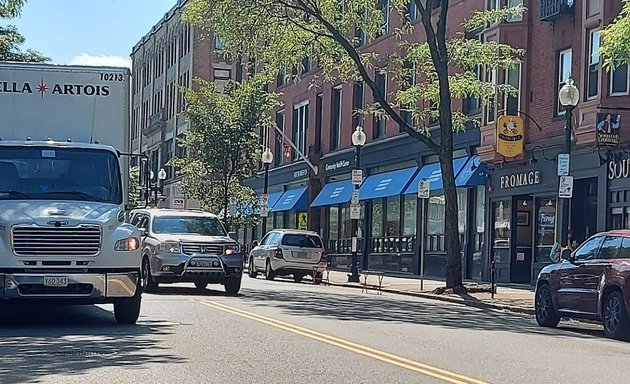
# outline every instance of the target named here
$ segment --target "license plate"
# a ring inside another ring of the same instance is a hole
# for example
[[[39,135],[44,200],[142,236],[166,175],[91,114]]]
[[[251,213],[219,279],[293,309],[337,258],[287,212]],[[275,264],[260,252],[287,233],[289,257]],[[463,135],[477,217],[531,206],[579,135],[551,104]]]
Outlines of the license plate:
[[[300,258],[307,258],[308,256],[309,255],[305,252],[295,252],[295,257]]]
[[[211,261],[203,260],[197,260],[193,263],[190,263],[195,267],[211,267],[212,264]]]
[[[67,287],[68,285],[68,277],[62,276],[45,276],[43,281],[44,285],[44,286],[51,287]]]

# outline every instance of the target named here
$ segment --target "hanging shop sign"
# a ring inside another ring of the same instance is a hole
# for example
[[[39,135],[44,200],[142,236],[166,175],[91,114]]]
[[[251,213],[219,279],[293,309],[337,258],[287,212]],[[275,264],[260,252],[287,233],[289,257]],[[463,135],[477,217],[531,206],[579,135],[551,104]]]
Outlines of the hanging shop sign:
[[[499,118],[497,122],[497,130],[496,134],[497,140],[496,151],[505,157],[510,158],[516,157],[523,154],[524,148],[524,128],[523,119],[518,116],[504,115]]]
[[[618,114],[614,116],[609,113],[597,113],[596,138],[597,147],[619,147],[619,136],[621,115]]]

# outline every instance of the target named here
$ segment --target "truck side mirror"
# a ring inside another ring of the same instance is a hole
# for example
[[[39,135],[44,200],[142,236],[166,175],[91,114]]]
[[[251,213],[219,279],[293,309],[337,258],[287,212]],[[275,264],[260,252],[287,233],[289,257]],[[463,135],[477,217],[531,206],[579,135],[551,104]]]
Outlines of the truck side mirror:
[[[235,240],[237,240],[237,233],[233,231],[230,231],[228,234],[229,237]]]

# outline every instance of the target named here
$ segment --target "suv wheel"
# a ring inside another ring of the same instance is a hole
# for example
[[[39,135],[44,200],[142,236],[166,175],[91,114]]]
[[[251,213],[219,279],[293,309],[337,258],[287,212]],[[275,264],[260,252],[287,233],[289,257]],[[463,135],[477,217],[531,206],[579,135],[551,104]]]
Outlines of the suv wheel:
[[[535,298],[535,313],[537,322],[540,326],[547,327],[556,327],[560,321],[560,317],[555,310],[552,299],[550,287],[547,283],[543,283],[538,287]]]
[[[604,329],[606,337],[620,340],[624,340],[628,338],[630,330],[629,327],[629,321],[624,302],[623,297],[619,291],[613,291],[608,294],[605,299],[602,313]]]
[[[272,268],[269,260],[267,258],[265,272],[265,276],[266,280],[274,280],[275,276],[275,274]]]
[[[148,258],[144,258],[142,265],[142,286],[145,292],[149,293],[154,292],[158,289],[158,285],[153,279],[151,272],[150,263]]]
[[[255,279],[257,277],[258,273],[255,269],[253,262],[253,258],[250,258],[248,264],[248,276]]]
[[[299,283],[301,283],[303,279],[304,275],[305,274],[295,273],[293,276],[294,282]]]

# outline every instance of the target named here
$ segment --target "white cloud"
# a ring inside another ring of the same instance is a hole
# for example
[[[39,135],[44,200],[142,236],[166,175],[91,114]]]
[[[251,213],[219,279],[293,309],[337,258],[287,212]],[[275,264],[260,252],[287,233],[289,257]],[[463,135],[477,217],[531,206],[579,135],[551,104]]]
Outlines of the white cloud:
[[[124,67],[131,68],[131,62],[130,58],[122,57],[118,56],[98,55],[92,55],[84,53],[73,58],[68,64],[71,65],[98,66],[107,66]]]

